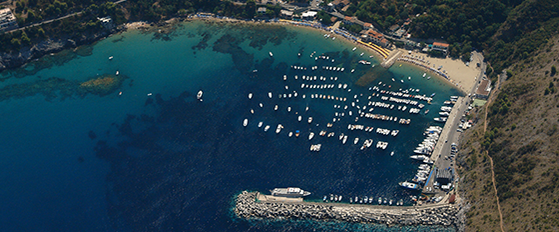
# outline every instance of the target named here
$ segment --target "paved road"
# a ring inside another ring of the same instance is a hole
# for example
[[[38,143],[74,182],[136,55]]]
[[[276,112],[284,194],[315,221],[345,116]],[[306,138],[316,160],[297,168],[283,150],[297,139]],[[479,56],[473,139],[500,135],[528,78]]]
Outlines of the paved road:
[[[450,167],[451,169],[455,170],[455,156],[451,156],[451,144],[454,143],[458,145],[458,149],[460,147],[459,140],[462,133],[457,131],[461,122],[460,120],[464,118],[463,116],[468,109],[471,100],[473,95],[479,84],[479,80],[483,77],[486,69],[486,65],[483,61],[483,57],[480,53],[474,52],[472,54],[472,58],[471,65],[476,65],[478,60],[480,64],[479,72],[480,71],[476,77],[476,83],[473,87],[470,92],[471,96],[467,95],[463,98],[463,104],[456,104],[454,108],[453,107],[453,112],[456,111],[456,117],[450,119],[446,122],[445,126],[449,127],[448,135],[445,137],[441,136],[440,141],[444,143],[440,151],[440,157],[433,157],[436,158],[435,166],[441,169],[445,169]],[[433,179],[426,187],[430,187],[429,191],[430,190],[436,190],[432,188],[434,181]],[[438,194],[436,196],[445,195],[445,192],[439,191],[434,191]],[[431,178],[435,178],[434,176]]]
[[[82,14],[82,11],[74,13],[73,13],[57,18],[44,21],[30,25],[16,29],[10,30],[11,31],[7,31],[4,33],[9,33],[13,32],[27,29],[33,27],[38,26],[60,20],[64,19],[78,15]],[[120,0],[113,3],[118,4],[119,4],[128,0]]]

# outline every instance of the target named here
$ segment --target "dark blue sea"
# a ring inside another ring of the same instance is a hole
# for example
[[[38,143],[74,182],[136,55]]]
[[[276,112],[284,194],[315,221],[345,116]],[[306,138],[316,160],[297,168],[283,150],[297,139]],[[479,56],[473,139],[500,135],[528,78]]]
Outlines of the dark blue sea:
[[[326,194],[381,197],[409,202],[411,193],[400,189],[397,182],[412,179],[418,164],[409,158],[415,146],[423,140],[423,132],[433,121],[441,105],[452,95],[460,95],[457,89],[436,77],[429,79],[423,77],[424,70],[404,64],[383,69],[370,51],[359,48],[353,51],[354,44],[338,39],[326,38],[323,32],[300,27],[265,24],[222,23],[196,21],[159,29],[130,31],[114,35],[95,44],[46,56],[19,69],[0,73],[0,231],[370,231],[413,231],[454,230],[440,227],[400,227],[332,222],[248,220],[236,218],[232,211],[234,196],[244,190],[268,191],[276,187],[296,186],[312,192],[310,200],[319,200]],[[418,115],[376,107],[372,113],[411,118],[411,125],[365,119],[354,122],[358,111],[349,104],[357,99],[364,106],[373,86],[389,90],[421,89],[417,94],[437,95]],[[347,124],[358,124],[401,131],[397,138],[361,131],[347,131]],[[101,90],[84,91],[84,82],[107,77],[117,79],[119,83]],[[363,152],[359,149],[365,139],[390,142],[386,151],[371,147]],[[300,89],[301,84],[336,84],[335,89]],[[310,94],[321,94],[347,98],[346,102],[312,98]],[[324,71],[321,66],[345,67],[345,72]],[[326,77],[326,81],[305,81],[301,76]],[[340,132],[350,136],[345,146],[337,139]],[[345,116],[328,128],[336,113],[345,112]],[[321,129],[336,133],[334,137],[318,136]],[[309,152],[310,145],[321,143],[321,152]],[[203,102],[198,101],[195,94],[203,89]],[[274,132],[279,123],[285,127],[278,135]],[[289,137],[288,132],[300,131],[300,137]],[[376,66],[358,64],[358,60],[367,60]],[[298,97],[278,98],[295,91]],[[293,70],[292,65],[306,67],[308,70]],[[307,140],[310,131],[316,134],[312,141]],[[348,85],[347,89],[337,89],[339,83]],[[321,55],[328,56],[328,60],[314,59]],[[247,128],[241,124],[245,118],[249,120]],[[356,146],[352,143],[355,137],[361,138]],[[307,123],[308,116],[313,117],[312,124]],[[368,81],[358,81],[364,75]],[[424,109],[432,111],[425,116]],[[263,121],[262,129],[256,125]],[[269,131],[262,130],[268,124]]]

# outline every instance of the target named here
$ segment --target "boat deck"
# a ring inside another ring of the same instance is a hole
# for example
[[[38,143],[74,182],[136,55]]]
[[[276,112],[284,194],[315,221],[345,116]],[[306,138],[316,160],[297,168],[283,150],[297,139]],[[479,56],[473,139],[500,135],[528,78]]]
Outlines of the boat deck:
[[[281,197],[269,195],[258,193],[256,197],[256,198],[258,201],[271,202],[303,202],[303,198],[297,198]]]

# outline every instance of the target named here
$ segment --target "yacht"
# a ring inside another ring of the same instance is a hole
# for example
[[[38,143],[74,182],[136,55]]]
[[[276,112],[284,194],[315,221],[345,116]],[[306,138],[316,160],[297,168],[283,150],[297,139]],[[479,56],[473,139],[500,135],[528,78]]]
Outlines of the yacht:
[[[408,189],[417,190],[419,189],[419,185],[417,184],[405,181],[404,182],[400,182],[399,185],[404,188]]]
[[[305,191],[299,188],[295,187],[289,187],[287,188],[276,188],[272,190],[271,189],[272,196],[283,197],[289,197],[294,198],[305,197],[311,195],[311,193],[307,191]]]
[[[245,128],[248,124],[248,119],[244,119],[243,124],[243,125]]]
[[[281,132],[281,129],[284,127],[280,124],[279,123],[276,129],[276,132],[277,134]]]
[[[204,91],[200,90],[199,91],[197,94],[197,98],[199,101],[203,101],[202,96],[203,96],[203,92]]]

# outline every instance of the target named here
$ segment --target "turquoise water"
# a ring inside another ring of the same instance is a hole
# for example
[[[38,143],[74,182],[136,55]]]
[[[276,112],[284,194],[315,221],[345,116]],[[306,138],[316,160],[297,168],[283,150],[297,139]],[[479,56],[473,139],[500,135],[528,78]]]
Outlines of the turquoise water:
[[[379,226],[308,222],[245,221],[232,217],[231,208],[233,195],[245,189],[266,192],[274,187],[298,186],[313,193],[311,201],[330,193],[352,196],[370,196],[409,200],[410,193],[399,188],[397,182],[413,178],[417,164],[408,158],[415,146],[423,139],[422,132],[432,121],[441,105],[451,95],[459,95],[458,90],[436,78],[426,79],[420,69],[407,65],[396,65],[387,71],[381,68],[370,52],[338,39],[325,38],[321,32],[295,27],[264,25],[191,22],[158,32],[131,31],[112,36],[94,45],[43,58],[17,70],[0,73],[1,84],[0,91],[1,136],[0,185],[0,222],[6,231],[186,231],[306,230],[313,227],[323,231],[338,230],[396,229],[422,230],[447,229],[430,227],[391,228]],[[334,109],[333,104],[348,105],[355,94],[363,102],[379,81],[391,86],[391,90],[419,88],[421,94],[437,93],[431,105],[425,105],[432,113],[415,115],[376,107],[373,113],[412,118],[410,126],[362,119],[357,123],[347,115],[328,129],[324,126],[342,109]],[[117,78],[121,84],[102,93],[84,92],[80,83],[107,75]],[[347,131],[347,123],[401,130],[396,138],[360,131]],[[301,84],[346,83],[352,90],[300,89]],[[371,148],[363,152],[358,149],[366,138],[390,142],[386,151]],[[290,66],[345,66],[345,72],[292,70]],[[349,98],[346,103],[310,98],[310,94],[327,94]],[[338,77],[338,81],[304,82],[299,78],[304,75]],[[376,80],[363,86],[353,84],[368,71]],[[333,138],[320,137],[317,132],[324,129],[337,134]],[[322,143],[322,151],[313,153],[309,151],[310,144]],[[299,93],[297,98],[279,99],[277,94]],[[350,137],[344,146],[337,138],[341,131]],[[375,68],[358,64],[362,58],[376,64]],[[272,128],[266,133],[256,125],[261,121]],[[196,92],[204,90],[203,102],[196,101]],[[285,127],[279,135],[273,132],[279,122]],[[296,130],[302,131],[299,138],[286,136]],[[314,60],[321,53],[329,56],[330,60]],[[311,142],[306,138],[311,131],[317,134]],[[354,137],[361,137],[358,146],[352,143]],[[308,116],[314,117],[312,125],[305,122]],[[274,98],[268,99],[267,92],[273,92]],[[250,119],[246,129],[241,122]],[[303,116],[303,122],[296,121],[299,114]],[[254,93],[251,101],[247,97],[248,93]],[[278,111],[272,109],[277,103]]]

